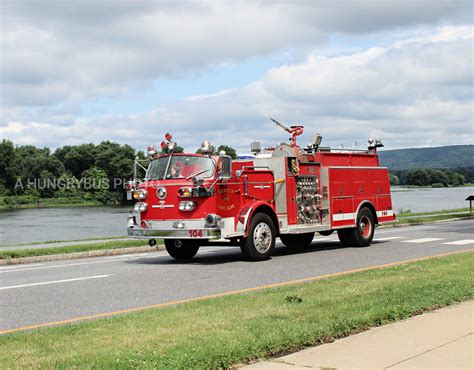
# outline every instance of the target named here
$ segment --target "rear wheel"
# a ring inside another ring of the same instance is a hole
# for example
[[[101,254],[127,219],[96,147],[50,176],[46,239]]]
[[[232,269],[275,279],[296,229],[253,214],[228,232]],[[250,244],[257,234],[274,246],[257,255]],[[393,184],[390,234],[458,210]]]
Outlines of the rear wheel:
[[[372,211],[364,207],[359,212],[357,217],[357,221],[355,231],[353,237],[356,246],[360,247],[364,247],[369,246],[373,239],[375,228],[375,220]]]
[[[257,213],[251,219],[248,237],[243,239],[241,245],[241,250],[245,258],[252,261],[261,261],[270,258],[275,246],[275,240],[276,234],[275,227],[271,219],[267,214],[261,213]]]
[[[284,235],[280,235],[280,238],[283,244],[290,248],[296,249],[300,249],[309,246],[312,242],[314,238],[315,233],[305,233],[303,234],[296,234],[290,235],[288,234]]]
[[[165,239],[164,241],[165,247],[170,256],[178,260],[188,260],[194,257],[198,251],[200,246],[197,241],[193,240],[177,239]]]
[[[375,221],[373,213],[368,208],[364,207],[359,212],[357,216],[356,224],[355,228],[346,229],[342,229],[338,230],[338,236],[340,241],[343,246],[350,247],[350,246],[357,247],[364,247],[369,246],[373,239],[375,227]]]

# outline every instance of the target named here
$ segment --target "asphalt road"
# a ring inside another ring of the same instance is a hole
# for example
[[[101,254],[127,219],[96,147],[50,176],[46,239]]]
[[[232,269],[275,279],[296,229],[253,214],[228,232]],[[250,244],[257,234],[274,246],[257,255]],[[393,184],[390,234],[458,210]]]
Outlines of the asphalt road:
[[[95,258],[0,267],[0,330],[17,328],[149,305],[316,276],[463,250],[474,249],[474,220],[445,223],[401,228],[376,230],[374,243],[369,248],[341,248],[335,234],[329,237],[316,237],[311,247],[303,252],[295,253],[278,243],[275,255],[271,260],[255,263],[243,261],[239,249],[234,247],[220,248],[204,246],[190,263],[176,262],[164,252],[155,252],[146,254]]]

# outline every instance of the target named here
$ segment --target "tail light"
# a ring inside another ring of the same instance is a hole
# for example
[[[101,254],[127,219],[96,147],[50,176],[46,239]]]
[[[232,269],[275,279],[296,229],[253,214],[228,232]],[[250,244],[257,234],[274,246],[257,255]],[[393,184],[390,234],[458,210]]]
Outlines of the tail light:
[[[184,201],[179,203],[179,210],[182,211],[193,211],[197,206],[196,202],[192,201]]]

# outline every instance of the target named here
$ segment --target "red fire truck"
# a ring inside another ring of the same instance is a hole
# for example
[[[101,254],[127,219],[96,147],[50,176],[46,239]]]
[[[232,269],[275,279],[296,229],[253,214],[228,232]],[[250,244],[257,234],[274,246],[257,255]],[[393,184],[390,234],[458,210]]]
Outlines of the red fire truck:
[[[307,147],[298,147],[296,138],[303,133],[303,126],[292,126],[288,128],[276,121],[275,122],[291,134],[290,142],[280,144],[273,148],[262,149],[259,143],[252,143],[252,154],[249,158],[233,160],[222,152],[217,156],[210,155],[210,143],[204,142],[199,154],[189,153],[172,153],[175,145],[168,133],[161,147],[170,153],[158,155],[154,147],[148,147],[149,163],[144,180],[132,180],[129,184],[128,198],[138,200],[128,220],[128,236],[132,238],[148,238],[150,246],[157,244],[155,238],[162,238],[169,254],[177,260],[192,258],[202,245],[239,245],[244,256],[247,260],[258,261],[268,259],[273,254],[277,236],[287,247],[300,248],[311,244],[316,232],[324,236],[336,231],[343,246],[368,247],[373,239],[375,226],[394,221],[387,167],[381,167],[376,153],[377,147],[383,146],[380,141],[369,139],[368,150],[336,150],[321,146],[321,135],[315,134]]]

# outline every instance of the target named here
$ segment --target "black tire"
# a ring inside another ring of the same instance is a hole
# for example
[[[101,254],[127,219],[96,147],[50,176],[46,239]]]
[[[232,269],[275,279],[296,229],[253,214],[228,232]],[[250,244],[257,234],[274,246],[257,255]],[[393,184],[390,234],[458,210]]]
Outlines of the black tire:
[[[356,223],[356,227],[354,230],[352,238],[354,242],[356,247],[366,247],[370,245],[373,239],[375,228],[375,218],[371,210],[365,207],[358,212]]]
[[[283,244],[290,248],[295,249],[302,249],[306,247],[310,246],[314,238],[315,233],[306,233],[302,234],[290,234],[280,235],[280,238]]]
[[[197,241],[193,240],[177,239],[165,239],[164,241],[165,247],[170,256],[177,260],[188,260],[193,258],[199,250],[200,246]]]
[[[353,229],[340,229],[338,230],[337,231],[338,237],[342,246],[347,247],[353,246],[352,245],[353,243],[351,239],[352,239]]]
[[[375,227],[375,219],[373,214],[371,210],[365,207],[359,211],[357,216],[356,223],[357,226],[355,228],[343,229],[338,230],[338,236],[340,241],[343,246],[348,247],[366,247],[370,245],[373,239]]]
[[[246,259],[252,261],[260,261],[269,259],[273,252],[275,245],[276,231],[272,219],[267,214],[261,213],[257,213],[251,218],[248,237],[243,239],[241,243],[241,250],[245,258]]]

